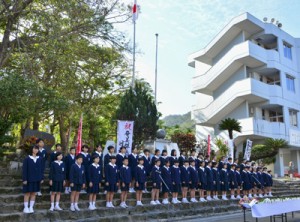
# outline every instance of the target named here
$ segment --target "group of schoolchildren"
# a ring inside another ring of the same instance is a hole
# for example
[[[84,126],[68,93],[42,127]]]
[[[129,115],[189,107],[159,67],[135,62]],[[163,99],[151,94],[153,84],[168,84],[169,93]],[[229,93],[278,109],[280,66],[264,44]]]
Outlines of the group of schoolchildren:
[[[80,211],[78,204],[80,193],[89,193],[89,210],[96,210],[96,197],[100,190],[101,183],[104,178],[104,188],[106,195],[106,207],[114,209],[113,201],[115,192],[120,192],[120,207],[124,208],[128,207],[126,203],[128,192],[136,192],[136,206],[142,206],[142,194],[147,192],[147,182],[152,181],[151,205],[169,204],[169,192],[172,196],[171,204],[197,202],[196,193],[198,193],[199,201],[204,202],[214,200],[219,200],[219,192],[221,192],[223,200],[227,200],[227,192],[230,191],[231,199],[239,199],[243,195],[254,197],[272,196],[271,189],[273,183],[271,174],[266,167],[260,167],[255,164],[245,160],[239,166],[237,159],[233,162],[232,158],[222,157],[219,162],[212,160],[207,155],[204,159],[200,154],[195,158],[196,150],[191,151],[191,157],[186,157],[184,151],[178,158],[176,150],[172,150],[169,157],[166,150],[156,150],[151,158],[149,149],[145,149],[142,155],[138,155],[138,148],[133,148],[132,153],[127,156],[125,147],[121,147],[116,156],[114,146],[108,146],[108,153],[103,157],[102,148],[100,144],[90,156],[88,145],[83,145],[80,153],[75,156],[75,148],[71,148],[68,154],[64,158],[61,150],[61,144],[56,144],[56,150],[50,154],[50,169],[49,178],[51,211],[62,210],[59,204],[61,194],[65,189],[65,193],[70,193],[71,211]],[[36,145],[31,148],[30,155],[23,161],[23,175],[24,213],[32,213],[36,195],[41,195],[40,185],[44,182],[44,173],[47,156],[43,140],[39,139]],[[178,193],[181,193],[182,201],[178,200]],[[161,203],[159,199],[161,191],[163,198]],[[190,201],[188,201],[188,191],[190,195]]]

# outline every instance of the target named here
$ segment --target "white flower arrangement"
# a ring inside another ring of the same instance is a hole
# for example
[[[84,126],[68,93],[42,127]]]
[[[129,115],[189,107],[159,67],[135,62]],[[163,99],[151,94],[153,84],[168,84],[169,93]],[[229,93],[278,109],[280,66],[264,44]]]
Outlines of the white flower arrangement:
[[[271,199],[267,198],[257,204],[264,203],[268,203],[270,204],[279,202],[283,202],[293,200],[300,200],[300,197],[296,197],[292,198],[277,198]]]

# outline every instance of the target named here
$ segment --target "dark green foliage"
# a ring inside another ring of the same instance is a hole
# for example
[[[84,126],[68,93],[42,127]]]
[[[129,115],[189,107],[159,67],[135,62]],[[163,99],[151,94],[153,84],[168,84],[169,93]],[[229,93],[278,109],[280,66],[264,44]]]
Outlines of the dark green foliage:
[[[120,104],[116,112],[116,119],[121,120],[130,120],[134,121],[134,136],[133,140],[135,145],[140,145],[144,141],[150,139],[154,139],[158,129],[157,122],[160,114],[158,113],[150,85],[146,81],[139,80],[135,82],[134,89],[130,87],[125,93],[121,100]]]
[[[240,125],[240,121],[239,123],[236,119],[229,118],[225,118],[227,119],[222,120],[220,124],[219,125],[219,130],[227,130],[229,135],[229,138],[232,139],[233,139],[233,131],[241,132],[242,128]]]

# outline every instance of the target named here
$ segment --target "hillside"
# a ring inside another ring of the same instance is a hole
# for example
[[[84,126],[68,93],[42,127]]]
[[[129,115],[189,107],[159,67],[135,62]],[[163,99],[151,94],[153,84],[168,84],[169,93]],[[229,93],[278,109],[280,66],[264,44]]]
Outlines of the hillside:
[[[195,122],[191,120],[191,112],[189,112],[183,115],[170,115],[163,118],[162,121],[163,121],[165,126],[168,127],[173,127],[177,125],[181,128],[188,129],[193,129],[194,131],[195,126]]]

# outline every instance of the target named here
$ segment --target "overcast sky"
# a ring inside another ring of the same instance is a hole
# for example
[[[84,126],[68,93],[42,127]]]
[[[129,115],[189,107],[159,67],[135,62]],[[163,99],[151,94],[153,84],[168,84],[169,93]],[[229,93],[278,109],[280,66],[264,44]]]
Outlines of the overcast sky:
[[[136,68],[138,76],[147,80],[154,89],[155,63],[155,33],[159,34],[158,43],[158,87],[157,94],[158,102],[160,102],[159,111],[165,116],[172,114],[183,114],[191,111],[191,107],[195,102],[195,97],[191,92],[191,79],[195,74],[195,70],[187,65],[187,59],[188,55],[205,47],[228,22],[233,18],[247,11],[261,20],[265,17],[274,18],[280,21],[283,25],[282,29],[295,37],[300,37],[300,1],[296,0],[187,0],[137,0],[138,5],[140,5],[141,11],[138,18],[136,28],[136,39],[137,49],[142,53],[137,55],[136,62]],[[133,39],[133,25],[129,23],[125,25],[122,25],[121,29],[126,31],[128,38]],[[122,2],[133,4],[133,0],[121,0]]]

